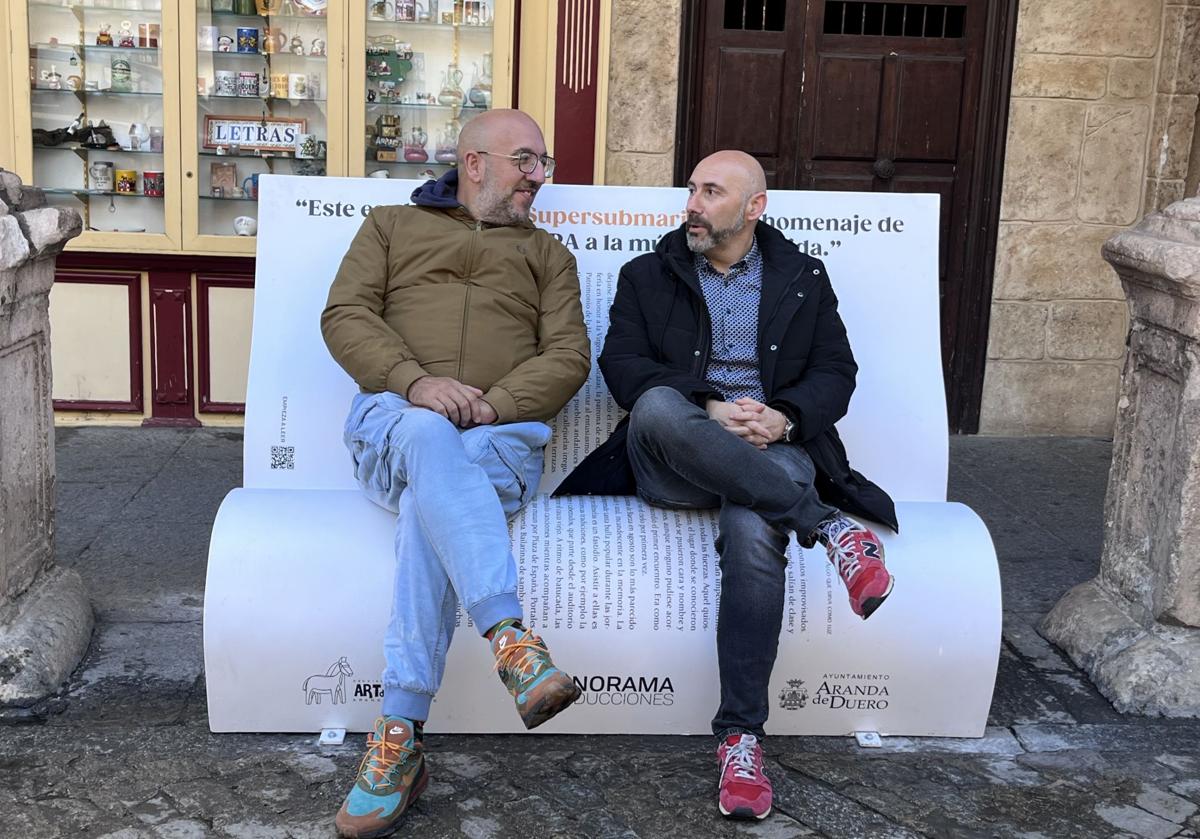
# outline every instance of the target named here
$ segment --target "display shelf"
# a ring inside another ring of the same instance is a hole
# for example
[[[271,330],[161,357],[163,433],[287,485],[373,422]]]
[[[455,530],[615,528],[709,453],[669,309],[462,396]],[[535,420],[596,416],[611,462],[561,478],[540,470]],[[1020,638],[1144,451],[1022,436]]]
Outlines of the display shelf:
[[[275,12],[264,14],[240,14],[233,12],[220,12],[208,10],[197,10],[197,17],[204,20],[225,21],[232,23],[243,21],[269,21],[275,19],[281,19],[320,22],[325,22],[329,18],[324,15],[318,15],[295,13],[286,14]]]
[[[42,146],[35,145],[33,148],[34,152],[72,152],[83,158],[90,153],[150,155],[162,156],[164,152],[160,150],[156,151],[148,149],[130,149],[121,147],[113,148],[96,148],[78,145]]]
[[[126,8],[123,2],[119,9],[115,0],[109,0],[105,5],[101,5],[94,0],[71,0],[69,4],[59,0],[55,2],[51,0],[28,0],[27,6],[34,9],[41,9],[71,11],[94,11],[110,13],[121,12],[161,13],[161,2],[139,3],[137,8]]]
[[[247,14],[212,10],[212,0],[4,0],[12,47],[9,63],[14,116],[11,133],[20,138],[12,166],[29,182],[46,186],[55,200],[79,207],[86,231],[67,247],[84,250],[253,254],[253,237],[233,236],[236,217],[247,213],[251,197],[210,196],[214,162],[236,163],[238,177],[270,173],[344,176],[384,169],[394,177],[420,177],[426,170],[440,175],[454,165],[435,161],[436,148],[449,144],[469,119],[488,108],[472,105],[469,98],[506,108],[511,100],[514,0],[492,0],[483,24],[370,19],[370,0],[329,1],[327,14],[308,14],[311,0],[279,0],[274,12]],[[209,117],[258,121],[260,116],[293,124],[288,137],[307,150],[315,140],[323,158],[296,157],[293,151],[223,154],[204,146]],[[107,160],[125,168],[162,170],[166,198],[86,189],[89,167]],[[381,135],[409,138],[415,129],[427,134],[428,161],[406,161],[378,161],[372,140],[378,128]],[[74,134],[60,146],[33,146],[33,137],[46,142],[82,115],[98,123],[102,120],[121,147],[95,148],[78,143],[88,135]],[[267,74],[273,86],[254,96],[217,95],[216,78],[227,92],[227,71]],[[260,39],[254,52],[237,52],[236,29],[257,29]],[[464,97],[461,105],[415,100],[417,94],[443,95],[449,88]],[[126,147],[140,132],[153,132],[157,150]],[[306,76],[318,96],[275,96],[302,91],[293,75]],[[127,19],[135,39],[133,46],[119,46]],[[378,72],[383,46],[392,47],[384,74]],[[214,49],[217,39],[235,38],[229,52]],[[417,10],[445,7],[454,3],[422,1]],[[130,68],[112,84],[112,63]],[[94,44],[102,28],[115,42]],[[301,39],[303,52],[291,52],[292,38]],[[283,89],[281,75],[296,87]]]
[[[55,94],[73,95],[80,99],[90,97],[153,97],[161,99],[163,95],[163,91],[133,91],[89,90],[85,89],[73,90],[62,88],[56,89],[31,86],[31,93],[38,95]]]
[[[369,151],[365,158],[368,163],[377,163],[393,165],[403,165],[423,167],[440,167],[448,169],[453,168],[458,164],[455,163],[441,163],[434,160],[431,152],[429,161],[423,162],[412,162],[401,159],[394,161],[377,161]],[[397,152],[403,153],[402,149]]]
[[[220,154],[213,150],[201,148],[197,153],[200,157],[210,158],[209,157],[226,159],[231,161],[250,160],[308,160],[317,158],[296,158],[293,154],[277,153],[262,153],[243,151],[236,154],[225,153]]]
[[[310,61],[324,62],[328,59],[326,55],[297,54],[286,50],[273,52],[256,51],[252,52],[241,52],[234,50],[223,51],[219,50],[197,50],[198,55],[202,56],[221,57],[230,57],[254,59],[260,61],[264,59],[286,59],[294,61],[298,59]]]
[[[178,35],[179,0],[164,3],[153,0],[5,0],[13,54],[11,79],[29,78],[13,92],[15,135],[24,139],[15,156],[16,167],[27,182],[38,184],[48,196],[75,207],[83,218],[84,232],[67,248],[130,251],[176,251],[181,243],[179,212],[180,193]],[[117,191],[110,182],[88,176],[107,161],[116,164],[116,169],[154,170],[169,189],[145,194],[139,171],[135,191]],[[62,135],[64,129],[82,121],[106,126],[101,136],[84,130],[73,133],[60,145],[35,145]],[[83,145],[82,139],[116,140],[113,146]],[[112,43],[95,43],[97,36],[106,32]],[[128,147],[141,138],[140,148]],[[108,189],[90,188],[100,183]]]
[[[212,94],[197,94],[197,99],[201,102],[216,100],[223,102],[242,100],[250,103],[254,101],[297,105],[307,103],[325,103],[327,98],[311,98],[307,97],[301,98],[266,96],[244,96]]]
[[[458,105],[448,105],[424,103],[412,103],[372,101],[368,100],[365,103],[368,108],[398,108],[418,110],[462,111],[472,113],[482,113],[489,108],[466,104]]]
[[[428,22],[391,20],[379,20],[368,18],[367,23],[367,29],[369,33],[381,29],[393,27],[398,27],[407,32],[444,33],[451,35],[458,33],[480,33],[491,34],[494,29],[493,24],[449,24]]]
[[[102,190],[83,188],[59,187],[43,187],[42,191],[48,195],[73,195],[78,197],[111,196],[134,198],[142,198],[161,201],[165,196],[159,195],[147,195],[142,192],[131,192],[112,190]]]
[[[87,52],[125,53],[144,54],[157,54],[161,51],[159,47],[124,47],[81,43],[67,44],[36,43],[29,46],[31,50],[39,53],[44,51],[68,53],[74,53],[81,50]]]

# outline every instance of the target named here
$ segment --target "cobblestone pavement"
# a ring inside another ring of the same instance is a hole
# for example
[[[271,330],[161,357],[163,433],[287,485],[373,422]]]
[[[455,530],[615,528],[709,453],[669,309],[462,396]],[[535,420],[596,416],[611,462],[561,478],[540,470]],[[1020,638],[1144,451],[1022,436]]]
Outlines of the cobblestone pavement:
[[[1095,574],[1101,545],[1101,510],[1111,446],[1099,440],[955,438],[951,446],[951,497],[969,503],[987,522],[998,547],[1005,597],[1004,643],[987,736],[979,740],[885,738],[882,749],[862,750],[848,738],[774,737],[766,745],[776,796],[776,813],[758,824],[727,822],[715,810],[715,761],[710,738],[623,736],[429,736],[433,781],[397,835],[428,837],[701,837],[705,836],[1188,837],[1200,836],[1200,722],[1129,718],[1116,713],[1077,670],[1036,634],[1035,623],[1068,587]],[[84,574],[97,612],[97,629],[89,655],[64,693],[34,710],[0,713],[0,837],[244,837],[331,837],[332,818],[360,757],[361,737],[324,749],[310,736],[214,735],[207,732],[200,622],[209,527],[222,496],[240,481],[241,437],[239,431],[88,428],[58,430],[58,560]]]

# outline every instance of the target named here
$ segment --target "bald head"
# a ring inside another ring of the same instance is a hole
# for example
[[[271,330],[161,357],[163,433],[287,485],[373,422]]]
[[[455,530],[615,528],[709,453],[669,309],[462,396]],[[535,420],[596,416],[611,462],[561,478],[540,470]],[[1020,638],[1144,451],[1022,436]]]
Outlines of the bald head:
[[[524,136],[531,131],[541,139],[541,132],[536,122],[524,112],[513,109],[497,109],[486,111],[468,120],[460,132],[457,145],[458,157],[460,161],[470,152],[481,150],[509,152],[507,146],[511,136]]]
[[[743,196],[743,200],[748,200],[752,196],[766,191],[765,173],[758,161],[752,156],[740,150],[720,150],[701,160],[694,171],[692,182],[701,183],[703,178],[717,178],[732,191],[737,189]]]
[[[522,153],[532,153],[535,157],[544,158],[547,152],[541,130],[533,119],[521,111],[511,109],[488,110],[470,119],[460,131],[457,147],[459,176],[457,196],[459,203],[466,207],[476,219],[494,224],[527,224],[535,195],[546,178],[544,164],[536,163],[532,172],[521,172],[514,157]]]

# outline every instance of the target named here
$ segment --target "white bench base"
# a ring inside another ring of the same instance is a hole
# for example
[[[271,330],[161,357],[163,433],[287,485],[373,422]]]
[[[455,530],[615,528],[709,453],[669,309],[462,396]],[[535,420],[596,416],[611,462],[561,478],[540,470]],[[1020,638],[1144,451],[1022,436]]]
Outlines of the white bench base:
[[[379,711],[383,632],[391,604],[394,518],[354,490],[233,490],[223,502],[214,526],[206,586],[204,634],[210,727],[213,731],[316,732],[329,728],[367,731]],[[538,498],[511,523],[527,622],[545,638],[558,664],[582,681],[586,691],[577,706],[537,730],[551,733],[706,734],[719,699],[715,643],[718,588],[714,513],[679,513],[652,508],[631,497]],[[769,733],[844,735],[866,730],[888,735],[982,737],[999,660],[1000,586],[994,550],[985,526],[969,508],[957,503],[900,502],[897,506],[904,537],[881,533],[897,586],[886,604],[866,623],[851,612],[843,586],[820,550],[802,551],[793,541],[783,630],[771,690]],[[447,673],[427,727],[430,732],[517,732],[523,729],[474,627],[460,626],[448,656]]]

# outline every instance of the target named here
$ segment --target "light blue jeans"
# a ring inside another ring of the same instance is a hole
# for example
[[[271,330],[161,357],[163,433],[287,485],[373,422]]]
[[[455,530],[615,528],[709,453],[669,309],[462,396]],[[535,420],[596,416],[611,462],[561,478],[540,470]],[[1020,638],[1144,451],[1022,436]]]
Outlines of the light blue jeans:
[[[346,422],[344,440],[353,458],[356,480],[372,501],[397,514],[395,549],[396,564],[391,617],[386,633],[383,713],[424,721],[440,684],[460,600],[481,635],[502,619],[523,617],[517,594],[517,572],[506,521],[533,497],[542,473],[543,449],[553,432],[541,422],[526,422],[461,429],[433,411],[415,406],[393,393],[357,394]]]

